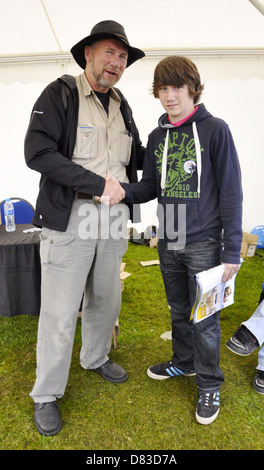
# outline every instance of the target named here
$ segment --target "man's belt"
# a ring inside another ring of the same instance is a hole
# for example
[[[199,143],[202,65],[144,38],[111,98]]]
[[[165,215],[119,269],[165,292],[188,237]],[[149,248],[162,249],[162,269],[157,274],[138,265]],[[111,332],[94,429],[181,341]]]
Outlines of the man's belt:
[[[80,192],[77,192],[76,194],[76,198],[79,199],[86,199],[93,200],[93,196],[92,195]]]

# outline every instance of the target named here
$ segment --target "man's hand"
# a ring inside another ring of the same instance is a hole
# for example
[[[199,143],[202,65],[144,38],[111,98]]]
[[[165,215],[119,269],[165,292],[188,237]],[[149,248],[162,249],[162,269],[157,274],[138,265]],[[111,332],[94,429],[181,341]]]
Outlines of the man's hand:
[[[108,175],[105,177],[106,181],[104,191],[100,198],[100,201],[105,204],[111,206],[120,202],[125,196],[125,192],[124,190],[118,181],[114,178]]]
[[[235,274],[239,271],[240,265],[224,263],[222,263],[225,267],[224,273],[222,278],[222,282],[226,282],[232,278],[234,274]]]

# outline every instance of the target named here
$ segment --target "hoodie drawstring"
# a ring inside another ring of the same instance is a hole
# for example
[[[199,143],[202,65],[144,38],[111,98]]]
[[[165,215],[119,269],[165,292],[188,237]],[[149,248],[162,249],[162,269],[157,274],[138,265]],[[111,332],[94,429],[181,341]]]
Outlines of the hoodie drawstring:
[[[169,133],[169,129],[167,129],[166,137],[163,152],[162,165],[161,184],[161,190],[164,191],[166,183],[167,169],[167,161],[168,147]]]
[[[196,157],[197,177],[198,181],[197,185],[197,189],[198,199],[200,196],[200,189],[201,169],[202,165],[201,154],[201,150],[199,138],[197,130],[196,123],[194,122],[193,121],[192,126],[195,144],[196,153]]]
[[[192,128],[194,137],[196,154],[196,160],[197,176],[198,180],[197,189],[198,199],[200,196],[200,186],[201,172],[202,166],[201,151],[199,138],[197,130],[196,124],[194,121],[192,124]],[[169,127],[167,130],[164,147],[163,152],[162,164],[161,183],[161,188],[162,192],[165,190],[167,173],[167,159],[168,151],[169,131]]]

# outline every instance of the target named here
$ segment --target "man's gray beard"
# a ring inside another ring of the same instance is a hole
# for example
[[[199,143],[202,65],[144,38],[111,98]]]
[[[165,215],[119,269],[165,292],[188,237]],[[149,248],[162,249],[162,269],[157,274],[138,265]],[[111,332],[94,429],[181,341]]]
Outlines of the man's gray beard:
[[[110,88],[115,85],[118,80],[115,79],[115,78],[107,80],[104,80],[100,74],[96,74],[96,73],[94,69],[93,63],[91,63],[91,72],[92,72],[95,79],[98,85],[99,85],[104,88],[108,90]]]

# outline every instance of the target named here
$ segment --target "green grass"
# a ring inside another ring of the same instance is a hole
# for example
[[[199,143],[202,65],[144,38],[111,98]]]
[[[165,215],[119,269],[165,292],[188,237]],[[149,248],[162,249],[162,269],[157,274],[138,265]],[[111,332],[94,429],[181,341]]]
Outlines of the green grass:
[[[171,358],[171,341],[164,341],[159,335],[171,329],[169,309],[165,297],[159,266],[142,267],[139,262],[143,260],[158,259],[157,250],[139,245],[130,244],[124,259],[130,277],[126,279],[120,318],[120,333],[118,337],[118,350],[111,350],[111,358],[122,365],[129,372],[129,380],[123,384],[115,385],[104,380],[96,373],[84,371],[79,364],[79,355],[81,344],[81,319],[78,320],[69,379],[65,395],[60,401],[63,424],[61,432],[54,437],[43,437],[36,430],[33,421],[33,403],[28,395],[32,388],[35,378],[35,355],[38,317],[24,316],[9,318],[0,318],[0,343],[1,347],[0,368],[0,450],[201,450],[262,450],[264,446],[264,427],[263,412],[264,398],[253,390],[252,383],[257,363],[257,351],[247,358],[236,356],[226,348],[225,343],[242,321],[247,319],[257,307],[262,282],[264,278],[263,250],[257,251],[261,255],[244,261],[236,280],[235,304],[221,312],[222,339],[221,348],[221,366],[225,376],[225,381],[221,389],[221,408],[218,418],[209,426],[200,426],[194,417],[197,400],[197,389],[193,377],[185,377],[164,381],[151,380],[146,374],[148,366]]]

